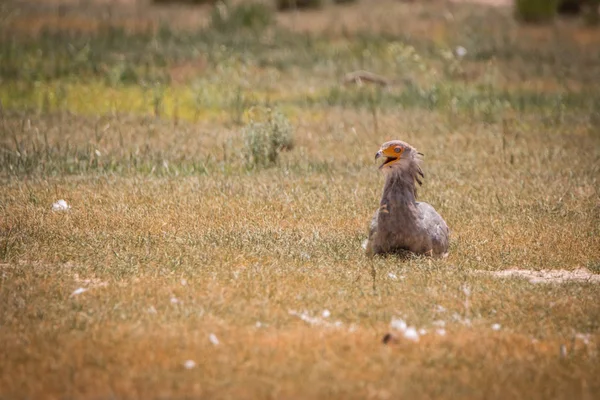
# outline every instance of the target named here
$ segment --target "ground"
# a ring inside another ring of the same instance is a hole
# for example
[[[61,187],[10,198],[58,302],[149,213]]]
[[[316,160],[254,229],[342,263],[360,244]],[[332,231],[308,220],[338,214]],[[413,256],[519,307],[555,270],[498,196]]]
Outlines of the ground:
[[[139,2],[4,3],[0,28],[0,183],[0,398],[372,398],[593,399],[600,393],[598,347],[600,336],[600,84],[600,32],[572,18],[534,27],[515,23],[510,7],[441,2],[381,1],[327,7],[320,11],[280,13],[269,23],[270,10],[258,9],[235,21],[235,3],[222,20],[210,7],[154,6]],[[383,179],[373,158],[381,142],[403,139],[424,153],[425,182],[418,195],[437,209],[453,231],[448,259],[366,257],[361,246],[381,194]],[[280,113],[293,128],[293,147],[281,151],[274,166],[249,164],[247,154],[255,151],[245,135],[270,112]],[[385,77],[389,86],[342,84],[345,74],[362,69]]]

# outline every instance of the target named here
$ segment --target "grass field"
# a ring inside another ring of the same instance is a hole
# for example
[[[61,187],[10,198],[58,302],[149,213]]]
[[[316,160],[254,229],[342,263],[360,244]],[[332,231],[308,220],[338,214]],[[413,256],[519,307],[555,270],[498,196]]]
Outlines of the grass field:
[[[542,26],[518,26],[508,8],[441,2],[381,1],[324,7],[321,11],[276,14],[265,8],[174,7],[102,3],[31,6],[28,2],[3,3],[0,25],[0,399],[358,398],[594,399],[600,392],[600,283],[600,52],[600,32],[569,19]],[[448,259],[365,257],[362,247],[370,217],[377,207],[384,181],[373,158],[381,143],[391,139],[404,139],[425,154],[425,181],[419,197],[435,206],[453,231]],[[272,113],[293,128],[293,144],[278,150],[274,165],[253,163],[248,154],[263,154],[266,144],[247,139]],[[508,269],[586,271],[589,280],[536,284],[522,278],[497,278],[492,273]],[[389,86],[342,84],[345,73],[363,69],[387,77]],[[61,198],[71,207],[64,212],[51,208]]]

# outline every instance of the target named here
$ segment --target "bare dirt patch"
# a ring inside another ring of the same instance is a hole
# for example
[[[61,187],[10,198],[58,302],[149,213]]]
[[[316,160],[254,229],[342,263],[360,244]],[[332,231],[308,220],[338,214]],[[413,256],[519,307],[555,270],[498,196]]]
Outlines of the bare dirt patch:
[[[536,270],[513,269],[498,271],[492,271],[488,274],[498,278],[505,278],[516,277],[523,278],[534,284],[551,284],[556,283],[579,282],[600,283],[600,274],[595,274],[588,270],[583,268],[579,268],[571,271],[565,270]]]

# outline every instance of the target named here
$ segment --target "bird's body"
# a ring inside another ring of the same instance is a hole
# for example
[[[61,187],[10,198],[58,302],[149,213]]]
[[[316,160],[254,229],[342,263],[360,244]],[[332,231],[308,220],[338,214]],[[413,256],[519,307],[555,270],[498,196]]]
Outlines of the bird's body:
[[[416,201],[416,183],[420,184],[423,174],[419,164],[420,160],[418,152],[411,146],[404,142],[398,141],[385,142],[375,158],[385,156],[386,160],[381,167],[385,176],[385,183],[379,209],[375,212],[370,225],[367,252],[372,255],[376,254],[395,253],[408,251],[417,254],[429,255],[437,257],[445,257],[448,251],[450,230],[444,220],[430,204]]]

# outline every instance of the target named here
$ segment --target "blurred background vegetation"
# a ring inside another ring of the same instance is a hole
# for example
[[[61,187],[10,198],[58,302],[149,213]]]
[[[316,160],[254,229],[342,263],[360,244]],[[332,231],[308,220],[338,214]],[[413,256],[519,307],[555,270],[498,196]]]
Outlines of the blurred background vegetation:
[[[597,29],[589,26],[597,22],[598,0],[517,0],[512,4],[504,0],[476,2],[450,1],[398,1],[284,0],[268,1],[134,0],[60,1],[49,0],[42,2],[3,2],[0,24],[0,101],[4,110],[19,114],[49,115],[57,112],[88,116],[119,115],[151,116],[176,123],[206,121],[233,127],[251,125],[261,130],[250,135],[246,126],[247,154],[270,154],[288,148],[263,139],[265,125],[258,125],[247,116],[256,107],[271,109],[293,122],[303,113],[329,106],[365,110],[372,115],[374,131],[378,130],[378,115],[398,107],[443,111],[454,125],[466,118],[498,123],[510,113],[538,113],[550,121],[564,121],[570,110],[589,115],[592,121],[596,121],[600,102],[597,87],[600,74],[599,52],[587,51],[597,45]],[[5,132],[1,144],[5,147],[3,169],[17,164],[29,171],[39,163],[23,162],[24,152],[15,155],[13,133]],[[16,146],[35,148],[50,158],[57,150],[41,151],[45,145],[27,137]],[[347,75],[360,70],[380,75],[377,85],[367,79],[347,79]],[[258,158],[246,165],[253,167],[273,164]],[[72,149],[82,158],[88,149]],[[279,159],[271,154],[266,160]],[[266,148],[256,149],[261,142]]]

